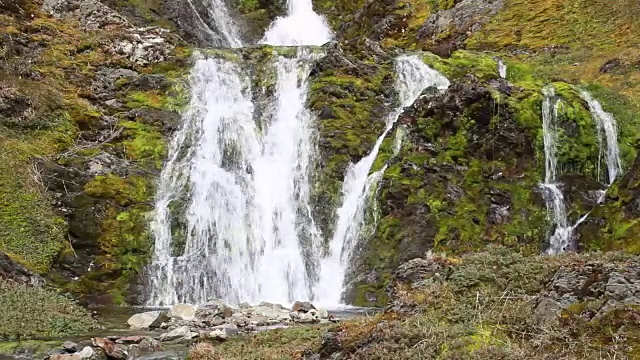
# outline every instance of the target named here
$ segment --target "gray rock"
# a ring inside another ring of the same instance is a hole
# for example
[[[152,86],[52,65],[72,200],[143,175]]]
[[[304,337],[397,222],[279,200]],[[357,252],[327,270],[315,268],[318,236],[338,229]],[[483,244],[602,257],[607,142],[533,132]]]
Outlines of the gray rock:
[[[536,308],[534,312],[534,317],[536,324],[548,326],[554,324],[557,320],[560,313],[564,307],[560,302],[554,300],[549,298],[545,298],[540,301]]]
[[[228,336],[227,332],[223,330],[219,329],[216,329],[208,333],[207,336],[208,338],[213,339],[219,341],[223,341],[227,340]]]
[[[318,308],[320,309],[317,309],[318,313],[318,317],[325,319],[329,317],[329,314],[327,310],[322,308]]]
[[[78,349],[78,344],[75,343],[70,341],[65,341],[62,345],[63,349],[64,349],[70,352],[76,352]]]
[[[83,360],[83,357],[78,353],[75,353],[71,354],[57,354],[51,355],[47,358],[50,360]]]
[[[79,352],[78,353],[82,358],[83,359],[91,359],[96,353],[92,347],[88,346],[86,346]]]
[[[502,9],[504,5],[504,0],[463,0],[450,9],[439,11],[433,14],[427,19],[418,32],[418,39],[436,39],[441,35],[456,29],[463,31],[476,31],[484,24],[490,20],[492,16]]]
[[[161,340],[159,341],[170,341],[187,338],[191,339],[191,332],[188,326],[181,326],[167,333],[162,334],[159,339]]]
[[[132,329],[136,330],[149,329],[158,327],[164,322],[170,319],[166,311],[152,311],[133,315],[127,322]]]
[[[297,312],[307,312],[313,309],[316,309],[314,305],[309,302],[303,302],[297,301],[293,304],[292,309],[292,311]]]
[[[197,310],[196,306],[188,304],[177,304],[172,306],[169,312],[169,316],[172,318],[176,318],[188,321],[193,321],[196,317],[196,310]]]
[[[137,360],[182,360],[186,358],[186,352],[166,351],[163,352],[155,352],[151,354],[143,355],[137,357]]]

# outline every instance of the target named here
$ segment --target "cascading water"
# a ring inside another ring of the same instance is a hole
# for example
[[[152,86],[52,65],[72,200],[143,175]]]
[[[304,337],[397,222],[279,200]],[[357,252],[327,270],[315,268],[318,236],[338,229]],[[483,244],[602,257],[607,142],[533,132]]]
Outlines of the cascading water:
[[[269,112],[256,125],[249,81],[238,65],[219,59],[198,59],[191,75],[192,99],[182,127],[173,140],[168,161],[161,176],[152,231],[156,239],[153,262],[150,267],[151,296],[148,305],[169,305],[182,302],[201,303],[214,296],[231,302],[252,301],[269,301],[283,303],[312,297],[313,259],[308,252],[318,240],[309,205],[309,163],[314,149],[312,116],[305,107],[310,63],[316,57],[308,49],[299,48],[295,58],[278,57],[274,64],[277,77],[275,100]],[[320,45],[330,40],[330,32],[323,19],[312,11],[310,0],[290,0],[288,16],[275,22],[262,42],[274,45]],[[186,223],[184,251],[176,257],[171,225],[171,206],[187,193]]]
[[[553,254],[564,251],[569,247],[571,236],[574,226],[568,225],[564,199],[563,195],[558,186],[557,179],[557,163],[556,154],[557,132],[556,125],[558,110],[558,104],[553,86],[550,85],[543,88],[543,92],[544,98],[542,107],[543,127],[543,136],[545,160],[545,181],[540,185],[543,190],[543,196],[552,221],[556,227],[554,233],[550,236],[548,253]]]
[[[589,213],[585,214],[573,225],[568,224],[563,194],[559,188],[556,180],[557,172],[556,146],[557,136],[556,126],[558,103],[555,99],[555,91],[552,85],[543,88],[544,99],[542,108],[545,161],[545,181],[541,186],[544,190],[543,195],[554,224],[556,228],[550,239],[550,246],[547,252],[553,254],[566,251],[571,245],[571,239],[574,229],[588,217]],[[609,186],[613,183],[622,170],[617,139],[617,127],[615,119],[610,113],[605,112],[599,102],[592,97],[587,91],[581,90],[581,96],[588,104],[591,113],[596,125],[599,148],[599,155],[597,168],[598,178],[600,175],[600,171],[602,154],[606,152],[607,181]],[[599,202],[603,201],[607,191],[603,191],[599,198]],[[604,145],[606,141],[606,151]]]
[[[498,59],[497,65],[499,76],[504,79],[506,79],[507,73],[507,65],[501,60],[503,59]]]
[[[449,81],[443,75],[425,65],[417,56],[401,56],[396,62],[397,82],[396,87],[399,93],[400,106],[392,111],[386,121],[386,128],[376,142],[371,152],[356,164],[351,164],[347,170],[342,189],[342,204],[337,211],[337,221],[333,238],[330,242],[327,256],[321,260],[320,280],[315,289],[318,303],[333,305],[341,303],[342,285],[353,250],[358,240],[363,219],[365,205],[370,192],[382,175],[384,169],[369,175],[372,166],[384,139],[402,112],[404,108],[412,104],[426,87],[433,86],[443,90],[449,87]]]
[[[616,121],[612,114],[604,111],[600,103],[592,97],[590,93],[583,89],[580,93],[583,99],[587,102],[593,118],[596,124],[598,140],[600,147],[598,162],[598,178],[600,175],[601,161],[603,153],[606,153],[605,158],[608,176],[607,181],[610,186],[622,171],[622,165],[620,157],[619,147],[617,137],[617,126]],[[603,131],[606,142],[606,152],[603,145]]]
[[[317,45],[322,45],[330,40],[332,36],[328,25],[325,19],[313,11],[312,0],[288,0],[288,15],[277,19],[273,22],[263,38],[262,43],[273,45],[284,46]]]

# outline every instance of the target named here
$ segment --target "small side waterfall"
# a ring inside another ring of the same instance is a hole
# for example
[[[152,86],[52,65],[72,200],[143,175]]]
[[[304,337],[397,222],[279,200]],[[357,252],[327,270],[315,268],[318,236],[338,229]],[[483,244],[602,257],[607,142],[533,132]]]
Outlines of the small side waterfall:
[[[501,60],[503,59],[498,59],[497,64],[498,72],[500,77],[504,79],[506,79],[507,73],[507,65]]]
[[[553,254],[567,250],[570,243],[571,234],[573,230],[573,226],[568,225],[568,221],[566,213],[564,197],[558,186],[557,179],[557,160],[556,156],[557,134],[558,101],[555,97],[555,90],[551,84],[543,88],[543,92],[544,98],[542,107],[543,129],[543,136],[545,160],[545,177],[544,182],[540,185],[543,191],[543,196],[553,224],[556,226],[554,233],[550,236],[548,253]]]
[[[540,185],[543,190],[543,195],[553,223],[556,227],[549,241],[548,254],[554,254],[566,251],[572,247],[571,240],[574,229],[588,217],[589,213],[585,214],[574,225],[569,225],[566,212],[564,197],[557,181],[557,161],[556,156],[558,103],[553,86],[549,85],[543,88],[544,99],[542,108],[545,163],[545,182]],[[580,94],[587,103],[596,125],[599,148],[599,155],[597,167],[597,173],[599,178],[603,152],[606,153],[605,158],[607,170],[607,186],[611,185],[622,171],[622,166],[619,153],[619,147],[617,139],[617,127],[615,119],[611,114],[604,111],[600,103],[596,100],[586,90],[581,90]],[[607,191],[603,191],[598,201],[602,202]]]
[[[596,124],[598,140],[600,147],[598,162],[598,176],[600,176],[600,171],[603,152],[605,154],[605,158],[608,175],[607,182],[610,186],[622,171],[622,166],[617,136],[617,124],[613,115],[603,110],[601,104],[593,98],[591,94],[585,90],[581,90],[580,93],[583,99],[587,102],[593,118]],[[606,151],[603,144],[606,140]]]
[[[348,167],[342,189],[342,203],[337,212],[337,221],[333,238],[330,242],[328,253],[321,261],[320,281],[314,290],[321,304],[341,304],[342,288],[339,284],[344,280],[352,253],[360,235],[366,201],[371,190],[382,176],[384,169],[369,175],[371,168],[383,141],[404,109],[415,101],[426,87],[433,86],[443,90],[449,87],[449,81],[444,76],[429,67],[419,58],[415,56],[402,56],[397,59],[395,68],[397,73],[396,88],[398,90],[400,103],[398,107],[392,111],[386,121],[386,128],[376,142],[371,152],[356,164],[352,164]]]

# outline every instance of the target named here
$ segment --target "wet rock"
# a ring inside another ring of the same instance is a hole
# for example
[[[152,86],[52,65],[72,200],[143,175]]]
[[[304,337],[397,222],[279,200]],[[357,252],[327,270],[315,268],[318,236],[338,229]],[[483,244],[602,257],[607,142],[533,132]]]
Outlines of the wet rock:
[[[152,311],[133,315],[127,322],[131,328],[135,330],[148,329],[158,327],[164,322],[170,319],[166,311]]]
[[[303,302],[297,301],[293,304],[292,309],[292,311],[297,312],[305,312],[305,313],[313,309],[316,309],[314,305],[309,302]]]
[[[188,321],[194,320],[196,317],[196,310],[197,310],[196,306],[188,304],[176,304],[170,309],[169,316],[172,318],[176,318]]]
[[[112,341],[106,338],[93,338],[92,341],[93,345],[100,348],[104,350],[105,354],[110,358],[117,360],[122,360],[127,359],[128,355],[127,351],[122,347],[116,344]]]

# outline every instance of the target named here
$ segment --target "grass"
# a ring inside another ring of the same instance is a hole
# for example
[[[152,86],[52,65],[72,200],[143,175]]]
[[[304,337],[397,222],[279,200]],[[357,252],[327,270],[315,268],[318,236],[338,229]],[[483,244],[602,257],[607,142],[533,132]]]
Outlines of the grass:
[[[244,336],[232,338],[228,341],[217,344],[202,342],[195,344],[190,350],[188,359],[195,360],[278,360],[303,359],[306,352],[311,344],[319,343],[326,332],[335,326],[331,325],[303,326],[282,329],[271,330]]]

